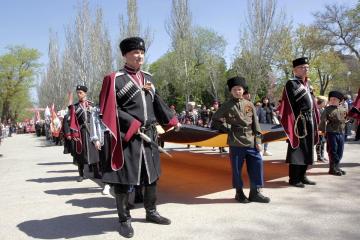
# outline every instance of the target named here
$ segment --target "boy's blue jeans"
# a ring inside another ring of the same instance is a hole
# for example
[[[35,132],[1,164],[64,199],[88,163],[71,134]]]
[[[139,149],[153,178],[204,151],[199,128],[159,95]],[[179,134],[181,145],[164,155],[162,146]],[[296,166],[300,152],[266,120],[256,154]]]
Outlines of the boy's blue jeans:
[[[250,188],[259,188],[263,186],[263,162],[262,157],[259,152],[256,148],[246,147],[234,147],[230,146],[230,157],[232,169],[232,177],[233,187],[237,189],[243,188],[242,173],[242,167],[245,159],[246,162],[247,170],[250,182]]]
[[[327,150],[329,158],[329,161],[330,163],[339,164],[341,159],[342,159],[344,148],[344,134],[340,133],[328,132],[326,134],[327,146]]]

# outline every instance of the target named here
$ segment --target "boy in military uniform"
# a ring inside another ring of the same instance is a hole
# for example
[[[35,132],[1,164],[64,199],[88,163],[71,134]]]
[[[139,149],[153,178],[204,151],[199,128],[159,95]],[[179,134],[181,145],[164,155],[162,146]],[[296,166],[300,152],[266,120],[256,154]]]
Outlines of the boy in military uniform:
[[[236,190],[235,198],[238,202],[243,203],[255,202],[268,203],[270,202],[270,198],[266,197],[261,194],[260,190],[263,185],[263,161],[260,153],[261,149],[260,128],[254,105],[243,97],[244,90],[246,89],[246,83],[244,78],[240,77],[235,77],[228,80],[227,83],[230,93],[231,92],[232,98],[223,104],[221,106],[217,112],[212,116],[212,128],[228,133],[228,139],[227,141],[230,148],[230,157],[232,169],[232,178],[233,186]],[[246,197],[243,191],[243,183],[241,175],[244,159],[246,160],[248,175],[250,179],[250,191],[249,198]]]
[[[343,155],[344,147],[344,134],[345,126],[347,115],[346,109],[339,105],[343,98],[343,93],[336,91],[331,91],[329,94],[329,105],[325,109],[321,115],[321,119],[319,127],[319,130],[326,134],[327,144],[327,150],[329,158],[329,174],[339,176],[344,175],[347,173],[341,169],[340,169],[339,165]]]

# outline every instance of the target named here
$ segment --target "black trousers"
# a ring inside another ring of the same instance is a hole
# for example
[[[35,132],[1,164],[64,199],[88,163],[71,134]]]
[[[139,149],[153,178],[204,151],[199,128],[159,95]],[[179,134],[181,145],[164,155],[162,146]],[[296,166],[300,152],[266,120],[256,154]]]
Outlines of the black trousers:
[[[289,183],[294,184],[301,182],[304,179],[308,165],[301,165],[289,164]]]

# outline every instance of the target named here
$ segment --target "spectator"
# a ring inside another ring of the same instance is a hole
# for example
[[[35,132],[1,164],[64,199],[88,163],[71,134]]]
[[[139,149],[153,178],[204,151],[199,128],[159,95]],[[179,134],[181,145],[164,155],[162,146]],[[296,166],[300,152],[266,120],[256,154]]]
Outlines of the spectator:
[[[274,109],[273,108],[270,104],[268,97],[263,97],[261,101],[262,105],[261,106],[257,112],[259,120],[259,123],[274,124],[273,118],[275,117]],[[263,156],[272,156],[272,154],[269,150],[268,152],[268,143],[265,143],[264,146]]]

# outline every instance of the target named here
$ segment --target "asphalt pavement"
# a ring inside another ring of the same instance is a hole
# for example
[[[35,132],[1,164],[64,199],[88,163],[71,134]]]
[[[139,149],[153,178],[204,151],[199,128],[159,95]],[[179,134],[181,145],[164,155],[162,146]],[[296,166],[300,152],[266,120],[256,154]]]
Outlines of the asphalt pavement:
[[[234,199],[234,191],[231,187],[231,172],[227,153],[221,155],[217,149],[192,147],[189,149],[184,145],[166,143],[165,147],[173,155],[172,159],[162,154],[162,166],[163,174],[159,183],[158,209],[161,214],[171,219],[173,223],[167,227],[145,222],[145,212],[141,204],[131,211],[135,233],[134,239],[204,239],[225,240],[298,239],[316,240],[349,239],[360,240],[360,142],[346,142],[342,166],[348,175],[339,177],[326,174],[329,166],[324,163],[316,163],[309,172],[309,178],[317,182],[317,186],[307,186],[303,189],[291,187],[287,184],[287,166],[284,162],[287,146],[285,142],[276,142],[269,145],[269,149],[274,156],[264,158],[265,186],[262,193],[271,198],[271,203],[267,204],[256,203],[244,204],[237,203]],[[118,232],[118,222],[115,201],[111,196],[101,194],[101,183],[89,179],[77,183],[77,167],[73,165],[71,157],[63,154],[62,146],[54,146],[43,138],[28,134],[6,138],[0,147],[0,184],[2,188],[0,200],[1,211],[0,220],[0,239],[123,239]],[[247,179],[245,193],[249,191]]]

